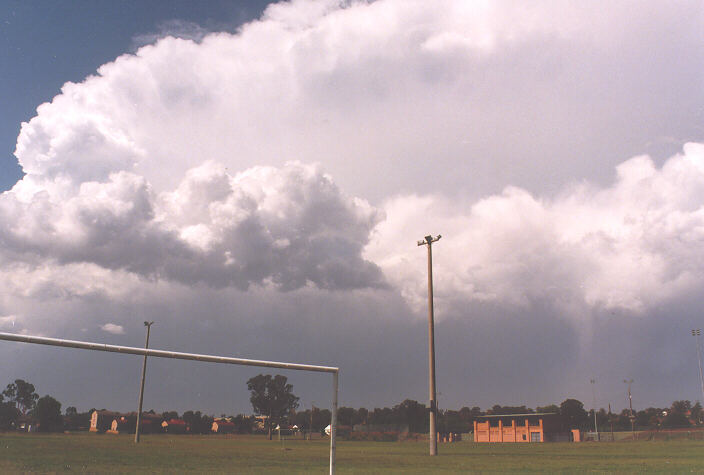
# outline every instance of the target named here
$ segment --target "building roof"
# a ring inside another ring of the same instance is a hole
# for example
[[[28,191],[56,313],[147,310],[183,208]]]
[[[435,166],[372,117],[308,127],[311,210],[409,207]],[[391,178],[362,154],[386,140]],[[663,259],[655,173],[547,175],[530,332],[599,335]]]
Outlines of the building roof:
[[[167,421],[164,421],[169,425],[186,425],[186,423],[184,420],[180,419],[171,419]]]
[[[559,413],[526,413],[524,414],[503,414],[493,415],[495,414],[489,415],[477,416],[477,418],[498,418],[515,417],[519,417],[542,416],[555,416]]]

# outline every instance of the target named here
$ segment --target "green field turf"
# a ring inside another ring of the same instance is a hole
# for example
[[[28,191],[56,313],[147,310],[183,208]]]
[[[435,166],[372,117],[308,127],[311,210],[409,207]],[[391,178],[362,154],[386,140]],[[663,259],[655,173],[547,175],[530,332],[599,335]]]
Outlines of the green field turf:
[[[133,473],[179,473],[188,472],[223,473],[325,473],[328,467],[328,441],[268,441],[259,436],[187,436],[145,435],[139,445],[134,445],[132,436],[124,435],[66,434],[0,434],[0,473],[40,472]],[[466,442],[439,445],[440,456],[431,458],[427,454],[427,442],[338,442],[337,473],[439,473],[484,472],[602,473],[606,472],[631,473],[653,472],[674,473],[704,473],[704,441],[677,440],[649,442],[510,444],[477,444]]]

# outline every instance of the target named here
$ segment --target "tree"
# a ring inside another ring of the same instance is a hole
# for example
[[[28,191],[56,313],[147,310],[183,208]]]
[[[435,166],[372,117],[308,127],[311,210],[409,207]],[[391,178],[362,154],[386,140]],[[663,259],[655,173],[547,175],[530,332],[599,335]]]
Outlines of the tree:
[[[536,407],[536,412],[541,413],[555,413],[559,414],[560,412],[560,407],[554,404],[549,405],[545,406],[540,406]]]
[[[438,425],[441,429],[439,431],[443,433],[460,433],[469,432],[470,430],[471,423],[463,418],[461,411],[447,410],[443,411],[441,419]]]
[[[31,415],[39,420],[39,430],[43,432],[52,432],[61,431],[63,428],[63,419],[61,415],[61,403],[49,395],[46,395],[38,400],[34,409],[32,410]]]
[[[691,407],[691,401],[687,400],[677,400],[672,403],[672,407],[671,408],[672,412],[674,412],[682,414],[686,414],[690,411]]]
[[[394,407],[393,410],[396,414],[397,423],[408,424],[410,432],[419,433],[427,432],[429,423],[428,410],[425,405],[414,400],[406,399],[400,404]]]
[[[190,429],[190,432],[194,434],[206,434],[210,433],[210,429],[212,425],[213,420],[210,416],[201,414],[200,410],[195,412],[189,410],[183,413],[182,418]]]
[[[574,399],[567,399],[560,404],[560,415],[565,429],[569,430],[577,428],[582,428],[588,424],[589,420],[588,413],[584,410],[584,406],[581,401]]]
[[[355,409],[348,407],[340,407],[337,414],[338,420],[339,425],[344,426],[352,426],[355,415]]]
[[[164,420],[168,421],[172,419],[179,419],[179,415],[177,411],[166,411],[162,413],[162,415]]]
[[[369,411],[365,408],[359,408],[356,412],[356,416],[354,420],[353,419],[353,424],[366,424],[368,421],[369,415]]]
[[[702,418],[702,406],[700,402],[697,402],[692,406],[691,411],[691,415],[692,419],[697,425],[701,424]]]
[[[679,400],[673,402],[671,407],[665,419],[664,424],[667,427],[685,427],[690,425],[688,417],[691,407],[691,402],[688,400]]]
[[[2,393],[10,402],[14,403],[15,407],[24,415],[35,406],[38,396],[35,391],[34,385],[18,378],[14,383],[10,383]]]
[[[75,416],[78,414],[77,409],[77,408],[73,406],[70,406],[66,408],[65,413],[66,416]]]
[[[488,412],[488,413],[496,415],[524,414],[534,413],[533,409],[529,408],[525,406],[508,406],[494,405]]]
[[[272,425],[277,424],[281,424],[288,415],[298,407],[299,398],[293,394],[293,386],[287,383],[287,377],[280,375],[273,376],[269,375],[260,374],[247,380],[247,386],[251,393],[250,400],[255,414],[268,416],[267,423],[267,428],[269,439],[271,439],[271,433]]]
[[[251,433],[253,429],[254,421],[254,417],[249,417],[239,414],[233,418],[232,421],[235,425],[235,432],[239,434]]]
[[[660,421],[660,417],[663,411],[664,410],[660,408],[649,407],[643,410],[635,412],[635,425],[639,427],[643,427],[658,428]]]
[[[0,430],[4,430],[9,429],[16,420],[20,413],[12,402],[4,402],[4,398],[2,393],[0,393]]]

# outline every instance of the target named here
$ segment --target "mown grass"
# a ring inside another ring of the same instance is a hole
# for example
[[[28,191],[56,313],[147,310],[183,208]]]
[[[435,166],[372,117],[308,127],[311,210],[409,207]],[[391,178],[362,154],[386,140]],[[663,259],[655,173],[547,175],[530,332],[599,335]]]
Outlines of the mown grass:
[[[185,436],[145,435],[138,446],[129,435],[82,434],[0,434],[0,473],[49,473],[64,472],[111,473],[325,473],[328,466],[328,446],[326,441],[268,441],[258,436]],[[661,472],[666,473],[704,473],[704,441],[679,440],[650,442],[511,444],[475,444],[466,442],[439,445],[440,456],[431,458],[427,454],[427,442],[338,442],[337,473],[451,473],[470,472],[617,473]]]

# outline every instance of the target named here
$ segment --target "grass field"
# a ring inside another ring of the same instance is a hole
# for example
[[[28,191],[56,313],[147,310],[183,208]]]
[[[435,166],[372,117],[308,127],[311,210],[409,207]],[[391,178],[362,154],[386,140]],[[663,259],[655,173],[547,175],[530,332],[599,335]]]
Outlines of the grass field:
[[[146,435],[136,447],[132,436],[81,434],[0,434],[0,473],[41,472],[181,473],[186,472],[224,473],[323,473],[327,471],[329,446],[326,441],[268,441],[258,436],[186,436]],[[477,444],[466,442],[439,445],[439,457],[427,457],[427,442],[339,442],[337,454],[337,473],[420,473],[497,472],[519,471],[524,472],[579,473],[629,472],[704,473],[704,441],[679,440],[650,442],[511,444]]]

